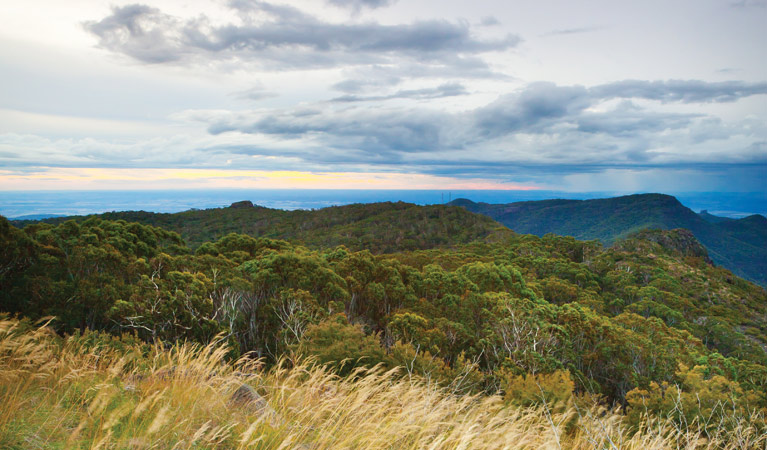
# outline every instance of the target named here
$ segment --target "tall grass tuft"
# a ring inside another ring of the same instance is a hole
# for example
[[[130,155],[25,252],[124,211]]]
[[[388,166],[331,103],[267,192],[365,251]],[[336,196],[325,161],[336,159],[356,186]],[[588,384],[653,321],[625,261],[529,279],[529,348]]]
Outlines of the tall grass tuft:
[[[766,449],[767,437],[744,419],[732,430],[706,437],[692,426],[685,430],[659,419],[648,418],[638,429],[625,427],[621,412],[594,404],[552,408],[540,407],[518,408],[505,404],[500,396],[458,396],[414,378],[400,376],[398,370],[358,369],[346,377],[337,377],[327,368],[313,364],[311,360],[283,361],[267,371],[248,357],[228,363],[226,346],[179,343],[166,348],[161,344],[149,347],[105,336],[57,338],[48,328],[0,316],[0,449],[15,449],[644,449]]]

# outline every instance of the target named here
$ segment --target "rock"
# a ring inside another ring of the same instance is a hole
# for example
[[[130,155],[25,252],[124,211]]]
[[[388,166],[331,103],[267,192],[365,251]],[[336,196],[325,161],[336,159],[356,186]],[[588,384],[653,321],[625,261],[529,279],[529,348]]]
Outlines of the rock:
[[[688,256],[702,258],[708,265],[713,265],[713,261],[710,258],[707,250],[695,237],[692,232],[686,229],[662,230],[649,230],[644,234],[644,238],[659,244],[671,252],[683,256]]]
[[[692,232],[686,229],[679,228],[670,230],[656,229],[647,229],[639,231],[629,237],[657,244],[666,252],[670,254],[682,257],[695,257],[700,258],[708,264],[713,266],[713,262],[709,256],[707,249],[696,239]],[[624,246],[630,244],[631,238],[629,240],[617,243],[616,247]],[[647,254],[648,250],[643,253]]]
[[[266,400],[251,387],[246,384],[241,384],[232,395],[229,401],[229,405],[257,410],[258,411],[262,411],[268,408]]]
[[[245,208],[253,208],[254,206],[252,202],[248,200],[245,200],[241,201],[235,202],[230,205],[230,208],[236,209]]]
[[[250,412],[255,413],[265,418],[272,427],[278,427],[284,425],[285,421],[276,411],[269,406],[265,398],[256,392],[253,388],[246,384],[241,384],[235,391],[230,398],[228,404],[232,407],[238,407]]]

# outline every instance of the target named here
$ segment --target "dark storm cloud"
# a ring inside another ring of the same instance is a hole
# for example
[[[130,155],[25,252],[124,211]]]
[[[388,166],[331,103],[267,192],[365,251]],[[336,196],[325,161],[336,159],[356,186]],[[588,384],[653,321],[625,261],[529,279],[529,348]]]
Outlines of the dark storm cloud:
[[[420,21],[408,24],[384,25],[373,22],[361,23],[331,23],[320,20],[292,7],[252,1],[236,0],[229,3],[241,20],[239,24],[216,25],[204,16],[189,20],[181,20],[144,5],[132,5],[113,8],[111,15],[100,20],[84,23],[85,29],[98,37],[100,46],[111,51],[125,54],[144,63],[158,63],[180,61],[234,60],[256,63],[268,69],[332,67],[353,64],[389,63],[402,59],[415,61],[419,63],[468,69],[486,67],[486,63],[474,55],[486,52],[507,50],[520,43],[520,38],[514,35],[494,40],[481,40],[475,37],[467,23],[438,20]]]

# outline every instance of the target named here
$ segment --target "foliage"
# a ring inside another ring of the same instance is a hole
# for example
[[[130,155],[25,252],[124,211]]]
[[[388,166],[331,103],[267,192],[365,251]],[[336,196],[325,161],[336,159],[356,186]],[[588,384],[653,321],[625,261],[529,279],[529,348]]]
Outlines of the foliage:
[[[750,407],[767,408],[767,325],[767,292],[707,262],[698,242],[680,230],[640,232],[610,247],[549,234],[542,237],[515,234],[459,208],[377,203],[297,214],[247,207],[213,211],[231,219],[263,214],[261,228],[307,239],[306,246],[269,237],[229,233],[190,249],[177,233],[150,225],[99,219],[30,224],[22,230],[0,219],[0,286],[1,310],[33,319],[56,316],[51,325],[60,333],[76,333],[85,346],[95,329],[149,344],[178,342],[227,343],[231,358],[247,354],[273,367],[287,355],[311,358],[346,376],[362,368],[398,369],[399,376],[422,379],[458,394],[507,394],[507,401],[520,406],[537,403],[535,385],[549,406],[588,396],[635,411],[638,398],[650,405],[643,411],[662,416],[677,405],[658,400],[658,393],[679,385],[682,393],[693,392],[694,379],[679,367],[705,367],[704,383],[713,376]],[[218,235],[220,222],[210,221],[208,231]],[[697,417],[710,412],[701,406],[688,414]],[[193,210],[189,217],[209,217]],[[295,222],[300,215],[309,225]]]
[[[100,334],[59,338],[50,329],[15,320],[0,320],[0,449],[88,449],[109,448],[132,449],[283,449],[287,448],[338,449],[458,449],[559,448],[563,449],[618,448],[629,450],[744,450],[764,447],[767,442],[764,417],[725,416],[731,423],[728,428],[709,432],[693,423],[683,427],[670,420],[651,419],[634,427],[624,424],[620,413],[585,401],[565,407],[549,408],[543,405],[520,407],[506,404],[499,396],[458,395],[418,377],[401,377],[394,371],[358,368],[342,378],[325,367],[297,359],[291,365],[282,360],[268,370],[249,357],[227,362],[225,356],[231,353],[226,346],[177,343],[167,348],[158,344],[145,349],[129,337],[117,338]],[[556,372],[550,376],[535,378],[556,392],[567,393],[566,372]],[[553,385],[559,381],[566,383],[562,389]]]
[[[387,356],[375,336],[366,335],[360,327],[349,324],[343,314],[337,314],[328,320],[316,325],[310,326],[298,348],[298,353],[316,358],[318,363],[333,367],[335,372],[343,376],[348,375],[357,367],[373,367],[382,362],[386,362]]]
[[[693,424],[701,428],[705,434],[714,434],[719,430],[733,427],[731,421],[740,419],[748,422],[752,416],[763,416],[767,411],[763,405],[759,407],[760,402],[757,393],[750,391],[744,391],[740,384],[719,374],[713,373],[703,366],[688,367],[681,364],[677,374],[679,383],[675,384],[651,382],[647,389],[636,388],[627,394],[628,412],[628,421],[637,425],[646,414],[651,414],[668,418],[679,427],[686,427]]]
[[[286,211],[261,207],[244,207],[234,203],[232,207],[203,210],[193,210],[172,214],[138,211],[114,212],[82,217],[45,219],[41,222],[59,224],[71,218],[80,221],[95,217],[107,220],[122,220],[156,226],[179,233],[191,247],[196,248],[207,242],[218,240],[231,233],[299,242],[312,248],[326,248],[342,245],[355,250],[367,249],[375,253],[430,248],[451,243],[466,243],[489,235],[499,228],[498,224],[489,218],[467,212],[461,208],[440,205],[420,206],[402,202],[368,204],[357,204],[313,210]],[[35,221],[19,221],[17,225],[25,225]]]

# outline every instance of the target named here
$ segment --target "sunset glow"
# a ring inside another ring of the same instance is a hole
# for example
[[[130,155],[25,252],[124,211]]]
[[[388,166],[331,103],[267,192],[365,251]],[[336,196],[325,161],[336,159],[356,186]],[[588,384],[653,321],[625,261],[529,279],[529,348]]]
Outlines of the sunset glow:
[[[231,188],[266,189],[408,189],[441,190],[450,189],[459,190],[535,190],[539,187],[489,181],[480,179],[444,177],[424,174],[324,172],[194,169],[125,169],[103,168],[52,168],[44,170],[22,173],[0,170],[0,190],[35,190],[136,189]]]

